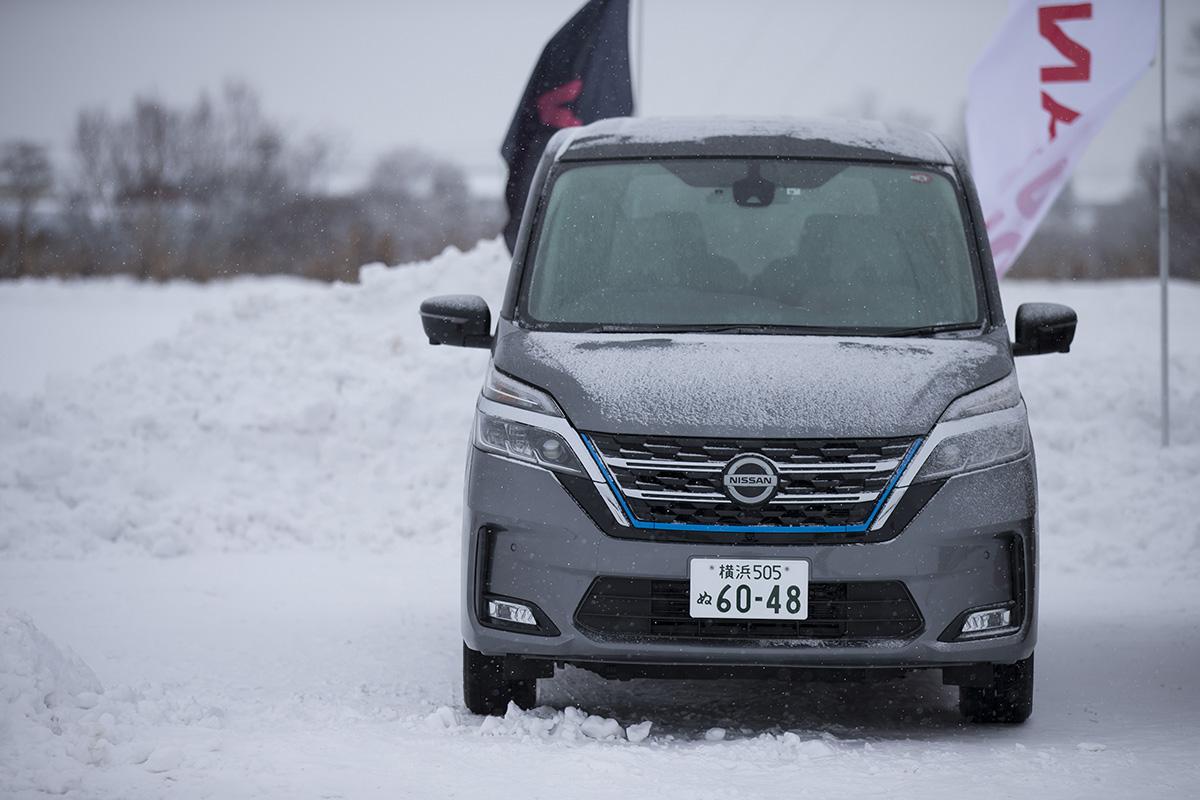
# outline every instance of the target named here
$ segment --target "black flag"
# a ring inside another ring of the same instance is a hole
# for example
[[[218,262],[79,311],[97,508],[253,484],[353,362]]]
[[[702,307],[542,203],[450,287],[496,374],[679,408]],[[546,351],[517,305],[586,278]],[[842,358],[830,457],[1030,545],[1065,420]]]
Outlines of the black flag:
[[[628,46],[629,0],[590,0],[546,45],[530,79],[500,151],[509,168],[506,196],[509,218],[504,233],[507,246],[512,252],[535,168],[547,142],[558,129],[586,124],[603,118],[632,115],[633,105]]]

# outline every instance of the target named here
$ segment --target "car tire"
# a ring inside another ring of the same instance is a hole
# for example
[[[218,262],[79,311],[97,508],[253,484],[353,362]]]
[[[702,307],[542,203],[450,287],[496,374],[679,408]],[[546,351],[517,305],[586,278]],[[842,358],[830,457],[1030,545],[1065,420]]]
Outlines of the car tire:
[[[472,713],[484,715],[503,715],[511,701],[524,710],[536,707],[536,679],[506,679],[503,657],[488,656],[474,650],[463,644],[463,693],[465,705]]]
[[[1034,658],[1032,654],[1027,658],[1012,664],[993,664],[993,684],[989,687],[960,686],[959,704],[960,712],[970,722],[988,724],[1021,724],[1030,717],[1033,707],[1034,673]]]

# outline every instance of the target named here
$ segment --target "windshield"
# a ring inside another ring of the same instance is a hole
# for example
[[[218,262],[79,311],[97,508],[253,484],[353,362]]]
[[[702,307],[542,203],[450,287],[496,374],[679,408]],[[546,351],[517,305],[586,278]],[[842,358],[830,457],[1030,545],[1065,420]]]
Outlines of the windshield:
[[[535,260],[524,291],[521,314],[525,323],[548,328],[630,330],[776,328],[871,332],[977,325],[980,318],[979,297],[956,185],[938,169],[868,163],[775,159],[676,159],[569,166],[556,177],[537,240]]]

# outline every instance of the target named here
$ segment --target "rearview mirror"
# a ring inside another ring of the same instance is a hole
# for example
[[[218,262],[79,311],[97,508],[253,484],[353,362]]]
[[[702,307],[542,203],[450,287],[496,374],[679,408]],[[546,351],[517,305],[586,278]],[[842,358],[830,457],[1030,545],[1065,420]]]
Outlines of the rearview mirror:
[[[1015,341],[1013,347],[1013,355],[1018,356],[1069,352],[1075,333],[1077,321],[1076,312],[1068,306],[1052,303],[1025,303],[1018,308],[1015,320]]]
[[[476,295],[445,295],[427,299],[419,306],[423,327],[430,344],[483,348],[490,348],[492,344],[490,311],[486,301]]]

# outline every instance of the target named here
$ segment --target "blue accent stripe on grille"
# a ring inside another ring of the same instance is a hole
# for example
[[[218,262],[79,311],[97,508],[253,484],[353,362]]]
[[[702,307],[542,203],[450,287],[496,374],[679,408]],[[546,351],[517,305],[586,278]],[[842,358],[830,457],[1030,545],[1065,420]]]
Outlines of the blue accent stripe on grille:
[[[923,440],[919,437],[913,442],[880,496],[868,519],[860,525],[824,526],[756,526],[734,525],[708,525],[685,523],[659,523],[640,520],[632,512],[621,489],[609,472],[599,453],[588,436],[581,433],[581,437],[632,526],[640,529],[709,532],[785,533],[794,532],[823,533],[860,533],[868,531],[873,522],[883,507],[892,490]]]

